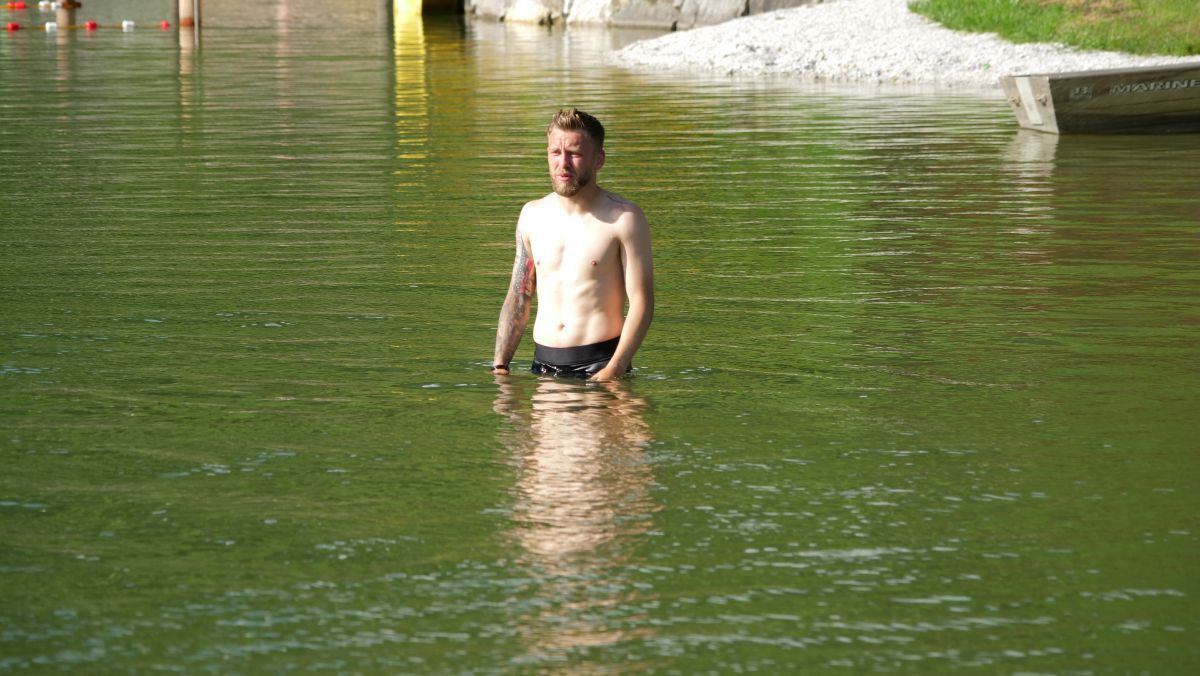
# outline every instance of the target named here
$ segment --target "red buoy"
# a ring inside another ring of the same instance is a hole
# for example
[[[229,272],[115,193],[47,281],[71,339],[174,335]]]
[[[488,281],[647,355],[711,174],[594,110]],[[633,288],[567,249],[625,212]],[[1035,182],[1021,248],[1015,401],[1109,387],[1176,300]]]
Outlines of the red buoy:
[[[161,28],[164,30],[168,30],[170,27],[170,22],[167,20],[163,20],[161,23]]]
[[[15,10],[23,10],[27,9],[27,4],[23,1],[18,1],[10,4],[10,7]]]
[[[9,22],[7,25],[7,31],[12,32],[17,32],[21,27],[19,23],[13,22]]]
[[[97,22],[93,21],[88,21],[84,23],[84,28],[89,31],[97,30],[98,26]]]

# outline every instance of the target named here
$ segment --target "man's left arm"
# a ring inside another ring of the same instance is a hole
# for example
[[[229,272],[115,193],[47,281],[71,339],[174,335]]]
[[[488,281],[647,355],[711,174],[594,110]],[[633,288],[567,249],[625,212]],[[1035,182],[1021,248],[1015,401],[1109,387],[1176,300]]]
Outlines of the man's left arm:
[[[609,362],[602,370],[591,376],[591,380],[611,380],[625,374],[630,367],[633,357],[645,338],[654,315],[653,269],[650,232],[646,219],[640,208],[635,207],[623,217],[630,220],[622,224],[619,233],[621,248],[625,291],[628,299],[628,309],[615,353]]]

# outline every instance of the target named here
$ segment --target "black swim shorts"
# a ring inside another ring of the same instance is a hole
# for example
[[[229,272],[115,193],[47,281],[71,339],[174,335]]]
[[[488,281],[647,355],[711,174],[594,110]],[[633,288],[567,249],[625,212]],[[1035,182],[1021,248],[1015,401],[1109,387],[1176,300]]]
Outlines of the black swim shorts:
[[[603,369],[612,358],[619,342],[619,336],[607,341],[583,346],[564,348],[548,347],[535,343],[535,354],[530,368],[533,373],[539,375],[551,375],[567,377],[587,378]]]

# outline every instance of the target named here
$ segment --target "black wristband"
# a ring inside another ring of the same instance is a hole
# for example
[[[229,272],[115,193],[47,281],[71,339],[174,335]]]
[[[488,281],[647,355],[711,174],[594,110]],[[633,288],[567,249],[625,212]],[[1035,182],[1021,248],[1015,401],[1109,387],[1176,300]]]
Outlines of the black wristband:
[[[498,369],[510,370],[509,365],[507,364],[493,364],[492,367],[493,370]]]

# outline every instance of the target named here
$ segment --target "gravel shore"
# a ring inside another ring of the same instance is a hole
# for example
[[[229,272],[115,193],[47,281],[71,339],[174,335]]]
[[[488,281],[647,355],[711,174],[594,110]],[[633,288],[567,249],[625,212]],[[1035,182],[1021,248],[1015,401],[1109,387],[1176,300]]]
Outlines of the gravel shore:
[[[741,18],[717,25],[679,32],[629,45],[611,55],[613,63],[626,68],[709,72],[737,76],[782,76],[805,81],[935,85],[939,87],[999,90],[998,78],[1002,75],[1083,70],[1197,62],[1196,57],[1147,57],[1115,52],[1084,51],[1053,44],[1013,44],[994,35],[952,31],[907,10],[908,0],[834,0],[823,3]]]

